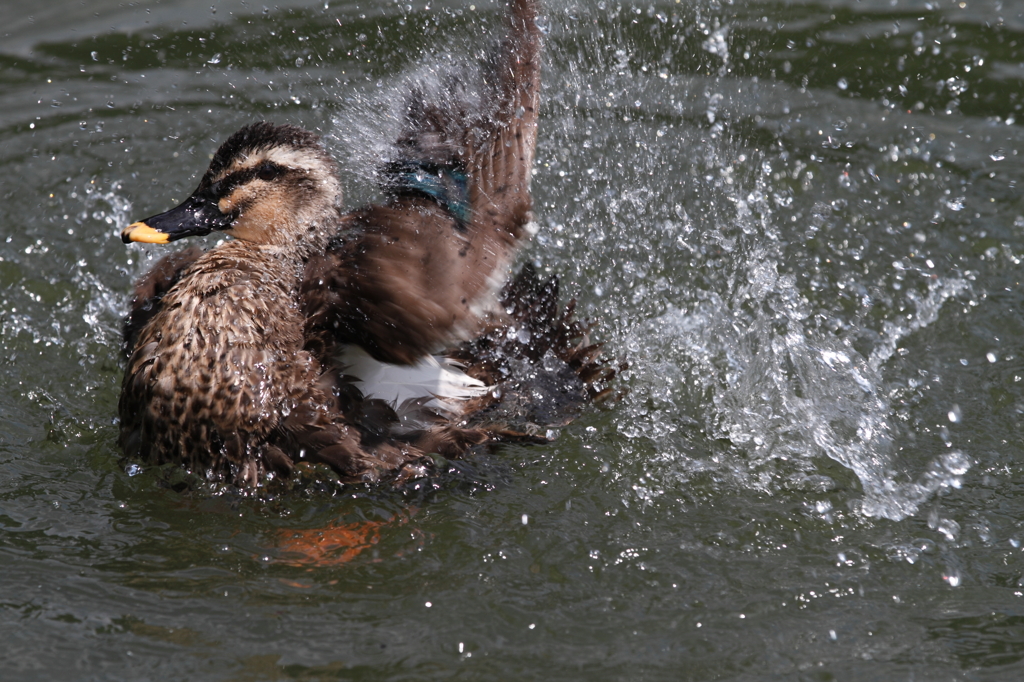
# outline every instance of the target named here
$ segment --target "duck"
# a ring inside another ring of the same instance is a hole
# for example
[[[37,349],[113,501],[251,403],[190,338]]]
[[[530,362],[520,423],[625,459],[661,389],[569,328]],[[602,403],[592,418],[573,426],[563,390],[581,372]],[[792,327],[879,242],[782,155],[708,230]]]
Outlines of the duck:
[[[220,145],[195,191],[181,205],[123,228],[122,241],[161,244],[217,232],[230,237],[207,251],[193,246],[164,257],[136,283],[122,333],[126,367],[119,400],[120,446],[127,457],[157,464],[172,462],[242,489],[254,489],[276,477],[289,477],[302,463],[327,465],[345,483],[393,480],[396,484],[429,474],[439,457],[459,457],[475,446],[506,440],[546,440],[544,428],[569,422],[585,404],[607,395],[616,370],[587,335],[589,330],[559,298],[557,278],[542,279],[530,265],[506,283],[514,254],[532,231],[531,179],[537,127],[541,43],[536,0],[511,0],[508,32],[496,54],[479,75],[473,100],[431,99],[423,88],[411,88],[392,158],[382,159],[379,177],[385,201],[344,212],[338,166],[317,135],[299,127],[261,121],[244,126]]]

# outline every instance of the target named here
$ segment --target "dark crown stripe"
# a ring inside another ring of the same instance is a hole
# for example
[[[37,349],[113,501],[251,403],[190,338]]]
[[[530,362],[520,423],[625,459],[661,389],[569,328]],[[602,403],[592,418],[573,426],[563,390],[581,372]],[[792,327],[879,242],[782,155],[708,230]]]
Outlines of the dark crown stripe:
[[[222,172],[230,165],[231,161],[241,156],[245,156],[261,150],[283,146],[295,148],[321,150],[320,139],[317,135],[298,127],[289,125],[275,125],[269,122],[262,121],[244,126],[228,138],[219,148],[211,162],[207,176],[213,177]]]
[[[291,169],[272,162],[265,161],[258,165],[231,173],[220,180],[211,184],[208,191],[213,198],[218,199],[226,196],[237,187],[241,186],[259,177],[264,180],[267,175],[277,178],[287,173]]]

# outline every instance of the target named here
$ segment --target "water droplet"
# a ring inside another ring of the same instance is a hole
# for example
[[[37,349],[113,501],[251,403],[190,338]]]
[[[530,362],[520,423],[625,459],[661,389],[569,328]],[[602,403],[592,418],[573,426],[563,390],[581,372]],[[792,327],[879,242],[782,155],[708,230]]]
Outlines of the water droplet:
[[[133,463],[126,466],[125,472],[129,477],[133,477],[143,473],[143,468],[140,464]]]
[[[296,67],[300,67],[304,66],[305,62],[304,58],[300,56],[295,59],[295,65]]]
[[[97,51],[93,51],[89,54],[93,60],[94,61],[98,61],[98,53]]]
[[[971,465],[971,460],[962,451],[955,450],[944,454],[940,458],[940,462],[942,466],[946,471],[955,476],[963,476],[969,469]]]
[[[216,53],[209,59],[207,63],[216,65],[220,63],[222,57],[220,53]]]
[[[945,536],[947,540],[951,542],[956,540],[960,533],[961,528],[959,523],[951,519],[941,518],[935,525],[935,530],[939,532]]]
[[[953,96],[958,96],[968,90],[969,85],[966,80],[955,77],[951,77],[943,81],[946,88]]]
[[[839,89],[844,91],[848,89],[848,81],[844,78],[840,78],[837,83]]]
[[[529,520],[527,514],[523,514],[521,518],[522,525],[527,525]]]
[[[997,148],[990,156],[990,159],[994,161],[1000,161],[1006,158],[1005,150],[1001,148]]]

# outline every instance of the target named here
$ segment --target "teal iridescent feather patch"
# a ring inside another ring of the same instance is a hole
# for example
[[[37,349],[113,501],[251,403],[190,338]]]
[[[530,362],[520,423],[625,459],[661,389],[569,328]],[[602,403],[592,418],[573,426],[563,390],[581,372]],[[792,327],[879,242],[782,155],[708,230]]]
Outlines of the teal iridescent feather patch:
[[[385,167],[383,175],[386,179],[386,187],[393,196],[423,196],[432,199],[452,214],[460,231],[466,231],[471,218],[471,210],[468,191],[468,177],[464,169],[459,166],[447,165],[411,160],[403,160],[390,163]]]

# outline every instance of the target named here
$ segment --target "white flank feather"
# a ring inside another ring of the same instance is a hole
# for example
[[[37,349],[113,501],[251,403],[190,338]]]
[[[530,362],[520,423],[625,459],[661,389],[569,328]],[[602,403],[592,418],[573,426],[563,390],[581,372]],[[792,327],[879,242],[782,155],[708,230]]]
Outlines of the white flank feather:
[[[336,358],[344,373],[358,379],[359,388],[365,396],[384,400],[399,408],[408,400],[433,399],[425,405],[452,410],[456,402],[484,395],[492,388],[462,372],[460,364],[447,358],[427,355],[414,365],[406,366],[383,363],[374,359],[361,348],[354,345],[347,345]]]

